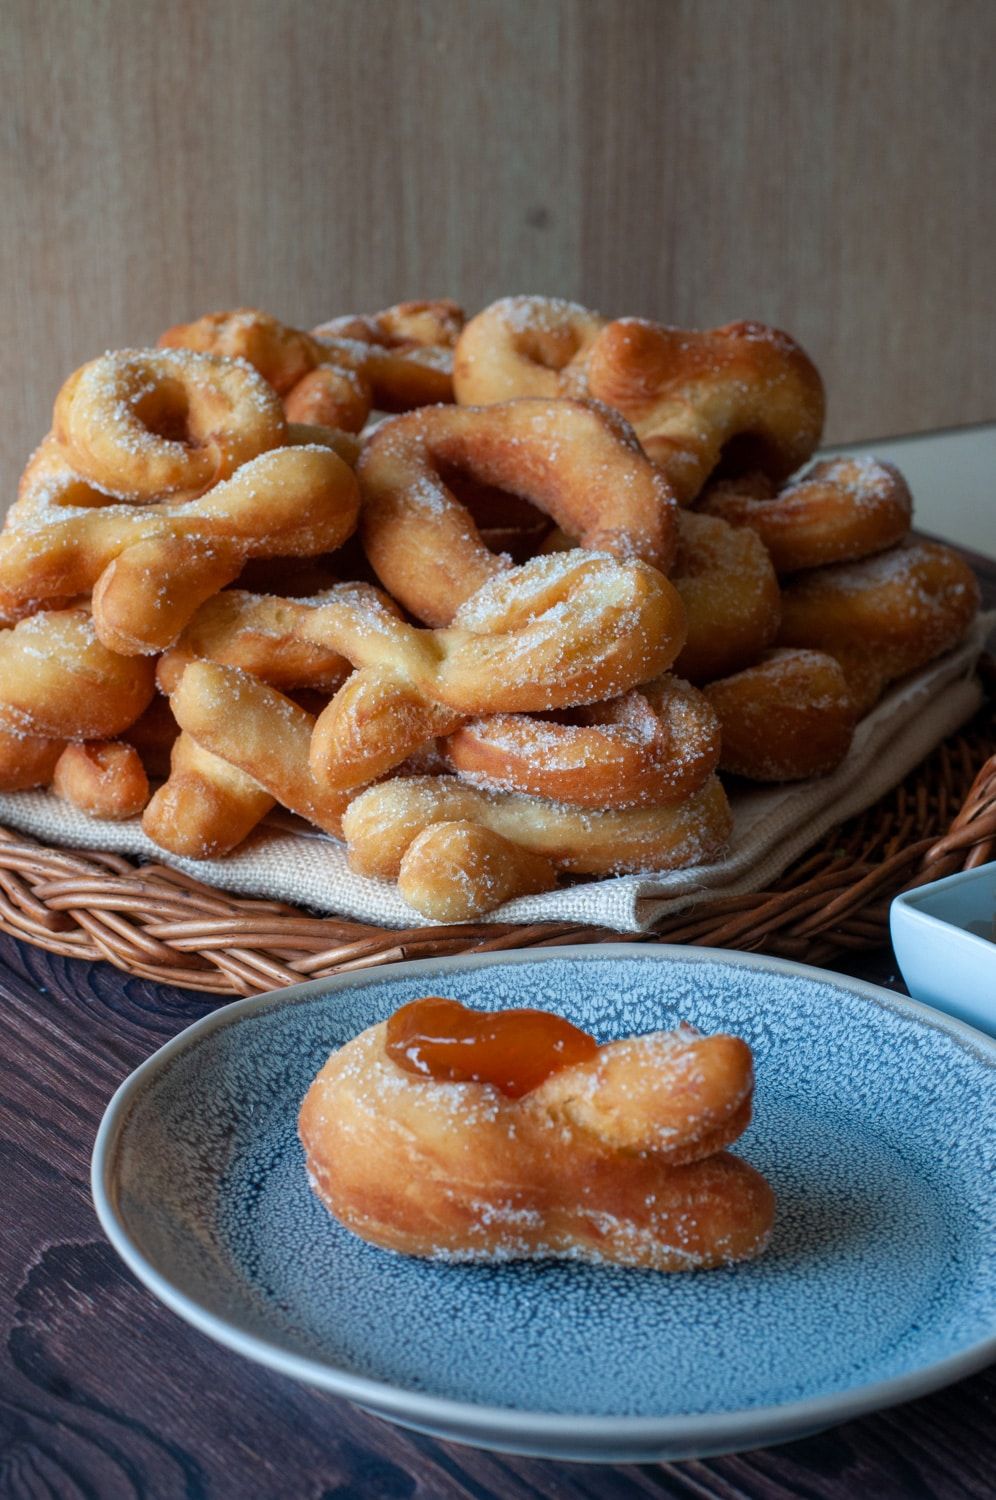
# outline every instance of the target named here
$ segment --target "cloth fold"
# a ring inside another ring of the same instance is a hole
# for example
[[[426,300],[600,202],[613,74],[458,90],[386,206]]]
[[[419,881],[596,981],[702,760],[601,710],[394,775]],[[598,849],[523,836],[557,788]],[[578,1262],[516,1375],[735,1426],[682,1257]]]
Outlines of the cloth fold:
[[[762,889],[836,824],[862,811],[891,789],[933,749],[971,717],[983,699],[973,668],[996,619],[994,612],[980,617],[960,647],[892,689],[859,725],[848,757],[831,776],[800,783],[738,790],[731,796],[735,825],[724,857],[710,864],[671,873],[643,873],[586,882],[509,902],[491,914],[489,920],[522,923],[568,921],[627,931],[650,931],[662,917],[718,897],[736,896]],[[288,817],[271,817],[233,854],[221,860],[196,861],[168,855],[146,837],[137,819],[122,824],[92,820],[47,791],[0,793],[0,822],[49,844],[114,852],[176,867],[224,891],[285,901],[385,927],[429,925],[403,901],[393,883],[359,876],[349,869],[343,844]]]

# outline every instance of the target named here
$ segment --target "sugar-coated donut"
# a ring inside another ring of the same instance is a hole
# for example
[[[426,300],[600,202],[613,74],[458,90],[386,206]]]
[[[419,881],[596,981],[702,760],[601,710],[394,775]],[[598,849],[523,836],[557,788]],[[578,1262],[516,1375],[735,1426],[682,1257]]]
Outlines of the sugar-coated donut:
[[[670,576],[686,610],[687,639],[672,669],[677,675],[697,684],[738,671],[753,661],[774,641],[779,627],[781,608],[778,581],[764,543],[749,529],[734,527],[717,517],[682,510],[679,520],[677,557]]]
[[[551,398],[586,394],[585,365],[590,346],[605,325],[605,319],[581,305],[561,298],[519,295],[498,300],[469,321],[458,339],[454,363],[454,391],[458,402],[467,405],[487,405],[520,397]]]
[[[147,501],[169,496],[197,496],[234,473],[240,466],[284,442],[287,429],[280,401],[268,383],[248,364],[182,348],[109,352],[81,367],[64,384],[54,405],[53,432],[71,464],[81,476],[118,494]]]
[[[519,1097],[509,1097],[491,1082],[438,1080],[408,1072],[388,1052],[388,1026],[381,1022],[333,1053],[313,1082],[300,1109],[299,1128],[313,1189],[333,1214],[362,1239],[402,1253],[451,1261],[491,1261],[560,1256],[671,1272],[713,1266],[756,1256],[766,1246],[775,1211],[772,1190],[753,1167],[720,1149],[719,1142],[735,1139],[750,1120],[753,1074],[750,1049],[736,1037],[703,1037],[689,1028],[608,1042],[587,1058],[561,1068]]]
[[[556,869],[579,874],[615,874],[643,870],[677,869],[709,860],[721,849],[731,829],[730,807],[715,775],[683,802],[620,810],[581,809],[514,793],[489,792],[446,775],[395,778],[369,788],[352,799],[341,821],[352,867],[360,873],[395,880],[405,862],[408,901],[428,915],[437,908],[431,877],[442,856],[436,844],[428,868],[413,868],[412,848],[421,833],[434,825],[474,823],[552,862]],[[503,889],[486,883],[474,887],[468,879],[461,915],[470,916],[492,908],[507,896]],[[458,860],[461,835],[453,835],[452,858]],[[451,901],[453,880],[446,879],[446,898]]]
[[[710,331],[681,330],[635,318],[623,318],[607,324],[592,344],[587,359],[587,392],[617,408],[630,421],[649,456],[663,468],[681,504],[692,502],[721,461],[738,472],[758,468],[774,480],[784,479],[811,456],[823,431],[824,399],[821,377],[801,347],[784,332],[756,322],[735,322]]]
[[[667,674],[609,702],[573,710],[570,723],[524,715],[495,715],[466,722],[443,742],[450,766],[465,779],[493,789],[516,791],[582,807],[609,808],[676,802],[698,789],[718,764],[720,751],[719,725],[707,699],[689,684]]]
[[[55,793],[91,817],[118,821],[137,816],[149,800],[149,783],[141,758],[132,745],[121,741],[93,741],[67,745],[53,770],[52,788]]]
[[[979,608],[979,585],[967,561],[943,544],[912,537],[892,549],[858,562],[831,566],[799,574],[787,582],[782,595],[782,619],[778,645],[810,647],[840,659],[862,713],[873,704],[886,684],[910,673],[956,645],[967,632]]]
[[[904,478],[894,466],[866,456],[835,458],[821,461],[780,491],[762,476],[748,476],[746,481],[728,480],[709,486],[699,505],[700,511],[754,530],[764,543],[778,573],[785,574],[828,564],[856,560],[899,543],[909,530],[913,505]]]
[[[838,766],[849,750],[858,711],[843,669],[833,657],[809,649],[781,648],[766,652],[758,663],[734,675],[707,685],[703,691],[718,716],[722,737],[721,770],[758,781],[783,782],[827,774]]]
[[[384,422],[368,442],[357,468],[363,494],[361,530],[364,546],[380,580],[403,605],[427,624],[447,625],[466,597],[509,565],[485,547],[471,517],[444,481],[447,468],[467,469],[477,480],[522,496],[550,516],[584,547],[626,558],[639,558],[666,569],[675,555],[677,511],[665,481],[644,456],[631,432],[615,414],[584,402],[522,400],[489,407],[432,407]]]

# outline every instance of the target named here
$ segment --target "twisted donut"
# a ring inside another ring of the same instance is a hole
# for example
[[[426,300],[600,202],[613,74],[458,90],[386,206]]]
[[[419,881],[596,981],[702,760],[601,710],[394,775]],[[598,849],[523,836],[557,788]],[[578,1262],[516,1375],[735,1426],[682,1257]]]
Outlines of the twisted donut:
[[[524,400],[493,407],[428,408],[384,423],[369,441],[357,466],[364,498],[361,523],[363,544],[378,576],[405,607],[428,624],[445,625],[468,596],[509,564],[486,549],[467,510],[456,499],[443,478],[448,466],[469,471],[478,481],[524,496],[589,549],[606,551],[623,558],[638,557],[665,569],[673,559],[677,512],[665,483],[643,456],[629,429],[613,414],[585,403]]]
[[[315,555],[338,547],[354,529],[359,499],[354,472],[326,447],[285,447],[259,456],[199,499],[147,505],[108,504],[101,507],[71,509],[65,504],[34,515],[0,536],[0,608],[13,612],[29,603],[81,595],[92,589],[94,621],[99,637],[112,649],[126,655],[157,652],[172,642],[203,600],[237,577],[247,559],[260,556]]]
[[[703,691],[718,717],[722,739],[721,770],[758,781],[783,782],[827,774],[839,765],[849,750],[857,717],[856,706],[844,671],[834,657],[812,650],[782,648],[765,653],[758,663],[737,674],[707,685]]]
[[[941,544],[912,537],[892,549],[861,561],[815,569],[790,579],[783,591],[779,645],[809,647],[839,658],[861,714],[871,707],[887,684],[914,671],[955,646],[966,634],[979,607],[979,585],[969,565],[955,552]]]
[[[687,639],[673,666],[676,674],[696,684],[733,673],[752,662],[776,638],[781,610],[778,581],[765,546],[751,530],[735,528],[716,517],[682,510],[679,517],[677,557],[670,578],[684,605],[687,627]]]
[[[554,889],[558,874],[550,858],[526,848],[477,823],[456,819],[433,824],[422,831],[412,842],[401,861],[397,879],[399,894],[415,909],[434,922],[446,925],[482,916],[510,899]]]
[[[609,702],[574,711],[575,723],[563,723],[521,715],[498,715],[465,723],[444,741],[449,765],[463,777],[483,786],[535,795],[579,807],[618,808],[679,801],[698,789],[717,766],[720,752],[719,724],[706,698],[688,684],[668,674]]]
[[[720,1265],[760,1254],[768,1240],[774,1213],[774,1197],[766,1181],[745,1162],[719,1149],[719,1141],[736,1139],[750,1120],[753,1085],[751,1049],[727,1034],[703,1037],[689,1028],[617,1040],[556,1071],[520,1097],[509,1097],[489,1082],[424,1079],[399,1066],[388,1050],[388,1022],[369,1028],[329,1057],[302,1102],[298,1125],[313,1189],[328,1209],[352,1231],[375,1244],[409,1255],[471,1261],[564,1257],[671,1271]]]
[[[557,298],[534,296],[513,296],[498,300],[469,321],[457,341],[453,374],[454,392],[460,405],[488,405],[519,397],[552,398],[587,394],[585,369],[588,354],[606,319],[576,303]]]
[[[418,406],[453,402],[453,349],[465,318],[460,306],[447,299],[402,303],[374,314],[341,316],[318,326],[312,333],[339,365],[351,369],[369,387],[374,404],[382,411],[401,412]]]
[[[535,559],[492,580],[459,610],[452,629],[422,632],[391,617],[370,595],[337,589],[301,622],[302,635],[340,651],[361,670],[351,677],[319,717],[311,752],[312,770],[328,785],[350,787],[385,773],[430,738],[456,730],[462,718],[497,712],[533,712],[602,701],[661,674],[670,664],[684,636],[680,603],[672,587],[656,570],[641,562],[622,563],[602,554],[574,552]]]
[[[148,501],[166,496],[190,498],[201,494],[251,460],[286,441],[286,426],[281,405],[270,386],[247,364],[200,353],[174,350],[126,350],[101,356],[80,368],[64,383],[55,403],[52,431],[74,469],[87,480],[133,499]]]
[[[275,798],[252,777],[223,758],[202,747],[188,731],[181,731],[172,746],[167,779],[149,801],[142,818],[143,831],[160,847],[180,856],[197,859],[220,857],[239,845],[274,806]]]
[[[629,871],[677,869],[706,861],[717,853],[730,833],[731,817],[723,789],[714,775],[684,802],[624,810],[582,810],[520,794],[489,792],[444,775],[397,778],[372,786],[352,799],[341,821],[352,867],[361,874],[396,880],[404,867],[403,895],[415,908],[430,916],[439,908],[431,877],[442,856],[437,843],[427,864],[419,864],[417,840],[424,831],[440,824],[455,825],[459,842],[463,823],[475,824],[551,862],[555,869],[578,874],[617,874]],[[488,884],[473,886],[468,874],[461,916],[472,916],[491,909],[509,894]],[[452,881],[444,892],[451,901]],[[514,894],[527,894],[528,886]]]
[[[755,322],[737,322],[706,332],[679,329],[629,317],[607,324],[589,350],[586,379],[590,395],[618,409],[632,424],[648,455],[662,467],[681,505],[693,501],[721,460],[739,472],[756,467],[775,480],[784,479],[812,455],[821,435],[824,411],[823,385],[817,370],[797,343],[781,331]]]
[[[763,542],[779,575],[833,563],[855,560],[886,549],[901,540],[909,530],[913,503],[903,477],[895,467],[868,457],[840,457],[816,463],[801,477],[777,493],[764,476],[747,476],[746,480],[718,481],[707,489],[699,507],[700,512],[720,517],[735,526],[751,528]]]

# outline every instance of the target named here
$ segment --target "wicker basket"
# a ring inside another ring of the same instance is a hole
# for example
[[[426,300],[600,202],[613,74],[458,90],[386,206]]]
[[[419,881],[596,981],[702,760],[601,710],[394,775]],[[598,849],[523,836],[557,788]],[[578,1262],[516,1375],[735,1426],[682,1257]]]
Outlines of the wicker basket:
[[[518,947],[643,939],[649,936],[560,923],[521,925],[490,923],[397,930],[331,918],[311,917],[284,903],[231,897],[165,866],[137,864],[117,855],[50,848],[0,828],[0,930],[66,957],[106,960],[133,975],[225,996],[250,994],[313,978],[409,959]],[[666,919],[648,940],[749,949],[820,963],[845,950],[877,947],[887,940],[889,903],[898,892],[996,857],[996,672],[989,661],[983,670],[990,698],[976,718],[867,811],[832,831],[766,891],[712,901]]]

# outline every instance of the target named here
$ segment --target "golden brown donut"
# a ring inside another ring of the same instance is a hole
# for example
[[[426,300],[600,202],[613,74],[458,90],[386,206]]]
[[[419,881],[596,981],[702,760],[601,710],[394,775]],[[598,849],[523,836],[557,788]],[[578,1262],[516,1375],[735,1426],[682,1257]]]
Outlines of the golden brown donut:
[[[116,735],[133,723],[148,705],[154,694],[154,666],[146,659],[124,658],[108,650],[98,638],[89,612],[83,608],[42,612],[22,620],[12,629],[0,631],[0,728],[11,733],[60,739],[101,739]]]
[[[354,369],[341,365],[325,363],[310,371],[297,382],[284,398],[284,410],[289,423],[320,425],[359,434],[368,419],[373,401],[373,393],[369,383]]]
[[[669,327],[636,318],[624,318],[608,324],[590,347],[587,364],[587,389],[592,396],[617,408],[633,426],[648,455],[663,468],[681,505],[692,502],[721,461],[736,472],[758,468],[773,479],[783,480],[811,456],[823,431],[824,397],[820,375],[799,345],[784,332],[756,322],[736,322],[706,332]]]
[[[0,533],[0,607],[15,611],[26,604],[93,592],[93,616],[98,635],[109,648],[124,655],[153,654],[171,644],[203,600],[234,579],[250,557],[317,555],[338,547],[354,529],[360,499],[354,472],[325,446],[288,446],[260,455],[199,499],[72,509],[62,504]]]
[[[447,775],[401,777],[372,786],[352,799],[341,821],[352,868],[362,874],[396,880],[404,865],[406,900],[427,916],[439,909],[440,893],[434,886],[434,872],[444,864],[443,848],[435,842],[426,866],[413,859],[419,835],[435,825],[444,824],[454,829],[471,822],[551,862],[556,869],[578,874],[616,874],[646,870],[673,870],[708,861],[722,848],[731,828],[730,806],[715,775],[683,802],[620,810],[581,809],[515,793],[488,792]],[[466,873],[463,907],[454,902],[451,870],[460,860],[462,833],[446,835],[441,844],[450,841],[449,864],[442,891],[455,920],[491,910],[510,894],[505,885],[472,882],[473,868]],[[514,894],[527,894],[536,886],[517,886]]]
[[[699,788],[718,765],[720,750],[719,724],[706,698],[689,684],[667,674],[609,702],[572,711],[567,722],[525,715],[495,715],[465,723],[443,742],[449,765],[465,779],[498,790],[516,791],[586,808],[619,808],[679,801]]]
[[[685,636],[679,597],[659,572],[641,562],[622,563],[604,554],[576,551],[535,559],[490,581],[462,606],[451,629],[429,632],[403,624],[381,608],[373,591],[334,590],[300,622],[303,636],[340,651],[358,667],[319,717],[311,750],[312,771],[324,784],[349,788],[383,775],[428,739],[455,731],[462,719],[495,712],[534,712],[602,701],[666,671]]]
[[[730,1036],[701,1037],[687,1028],[606,1043],[590,1058],[554,1072],[523,1096],[511,1099],[492,1083],[425,1079],[403,1069],[386,1051],[387,1025],[381,1022],[331,1055],[303,1100],[298,1124],[312,1187],[331,1212],[353,1232],[377,1245],[412,1255],[459,1262],[564,1257],[671,1271],[719,1265],[757,1255],[768,1243],[775,1201],[766,1181],[743,1161],[717,1149],[717,1140],[736,1137],[749,1121],[753,1084],[752,1055],[744,1043]]]
[[[783,782],[827,774],[839,765],[849,750],[858,713],[845,673],[836,659],[818,651],[782,647],[765,653],[758,663],[733,676],[709,684],[702,690],[718,716],[722,737],[721,770],[758,781]]]
[[[195,497],[232,475],[239,467],[285,442],[286,426],[280,402],[267,382],[246,364],[181,348],[109,352],[81,367],[64,383],[55,403],[52,429],[71,466],[90,483],[137,500],[150,501],[164,497]]]
[[[177,855],[197,859],[219,858],[241,844],[273,806],[276,799],[251,776],[202,746],[185,730],[174,740],[166,779],[149,801],[142,818],[143,830],[157,845]]]
[[[118,741],[93,741],[67,745],[54,768],[51,787],[55,793],[91,817],[118,821],[138,816],[149,799],[148,779],[139,754],[131,744]]]
[[[446,467],[465,469],[482,483],[517,493],[548,514],[585,548],[648,561],[666,570],[675,555],[677,512],[664,480],[645,458],[628,428],[615,415],[586,403],[524,400],[491,407],[427,408],[383,423],[368,442],[357,467],[363,494],[361,532],[364,546],[378,576],[396,599],[427,624],[445,625],[474,590],[510,565],[484,547],[472,518],[444,482]]]
[[[556,297],[510,296],[493,303],[467,323],[457,342],[454,364],[454,392],[460,405],[488,405],[520,397],[552,398],[587,394],[585,366],[592,344],[605,325],[605,319],[581,305]]]
[[[677,555],[670,577],[684,605],[687,625],[687,640],[673,667],[675,674],[697,684],[732,673],[751,663],[774,641],[779,625],[781,609],[778,581],[765,546],[751,530],[736,528],[716,517],[682,510],[679,518]]]
[[[894,466],[863,456],[823,460],[776,494],[774,485],[732,480],[718,481],[706,490],[698,510],[754,531],[763,541],[779,575],[833,563],[856,560],[899,543],[909,530],[913,505],[904,478]]]
[[[244,307],[233,310],[210,313],[190,323],[175,325],[164,332],[158,340],[159,347],[192,350],[246,361],[282,396],[286,396],[301,379],[321,361],[323,352],[309,335],[285,324],[259,308]]]
[[[816,569],[793,577],[784,588],[778,645],[809,647],[839,658],[862,713],[872,706],[886,684],[912,672],[953,647],[965,636],[979,608],[979,585],[969,565],[955,551],[939,543],[911,537],[894,548],[862,561]]]

